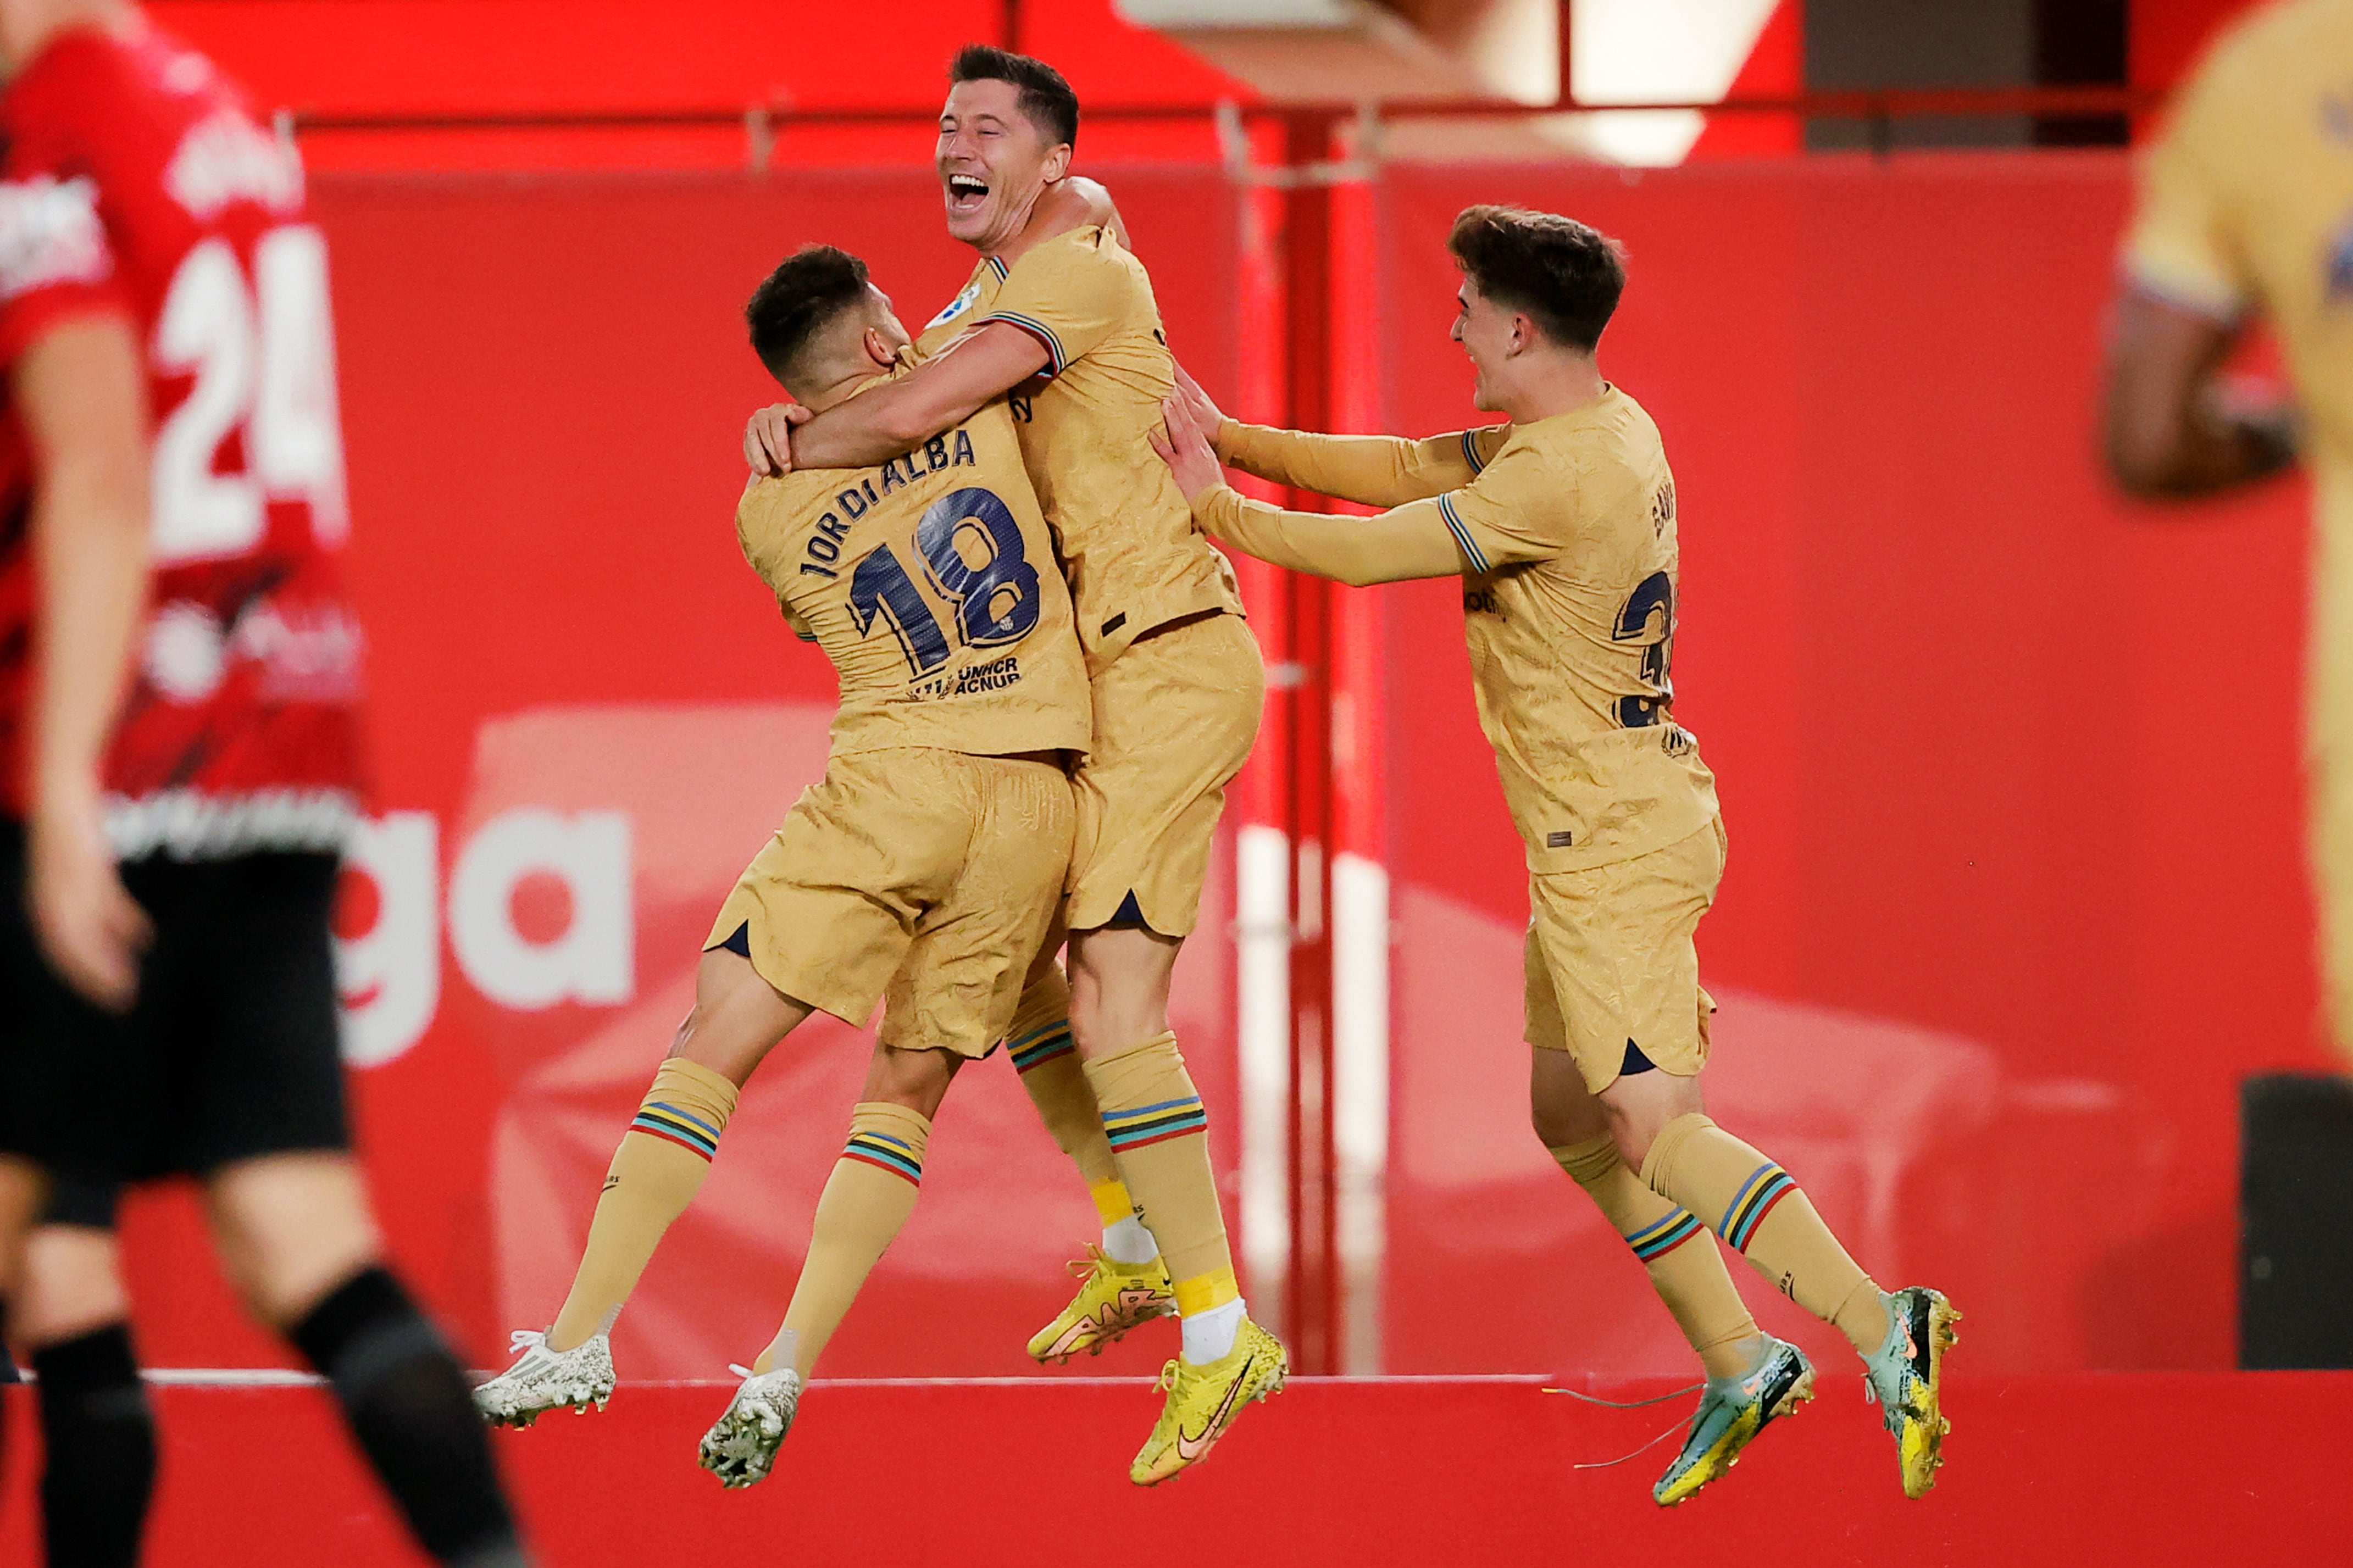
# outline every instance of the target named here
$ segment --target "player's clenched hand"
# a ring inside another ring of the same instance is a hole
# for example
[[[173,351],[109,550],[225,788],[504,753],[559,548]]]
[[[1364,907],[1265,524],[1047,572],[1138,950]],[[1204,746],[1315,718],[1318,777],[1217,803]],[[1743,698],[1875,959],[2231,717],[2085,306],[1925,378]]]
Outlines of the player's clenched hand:
[[[1180,398],[1173,395],[1163,402],[1166,431],[1148,431],[1148,437],[1155,453],[1169,466],[1177,485],[1189,502],[1223,482],[1223,474],[1207,434]]]
[[[755,412],[748,420],[744,437],[744,453],[747,463],[756,476],[778,476],[791,472],[794,468],[790,444],[790,430],[812,417],[812,410],[797,404],[770,405]]]
[[[136,997],[139,957],[153,937],[148,917],[121,884],[93,801],[85,808],[36,812],[29,826],[26,898],[37,938],[48,963],[74,989],[97,1005],[116,1012],[127,1011]]]
[[[1214,446],[1216,437],[1224,421],[1223,414],[1179,362],[1174,365],[1177,399],[1185,405],[1193,419],[1205,432]]]

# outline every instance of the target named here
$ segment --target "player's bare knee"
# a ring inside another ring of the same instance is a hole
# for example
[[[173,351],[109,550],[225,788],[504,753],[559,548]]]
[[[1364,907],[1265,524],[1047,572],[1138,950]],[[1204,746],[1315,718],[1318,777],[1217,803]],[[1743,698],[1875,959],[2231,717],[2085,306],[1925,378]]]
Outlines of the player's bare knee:
[[[1581,1127],[1579,1120],[1567,1112],[1565,1108],[1532,1094],[1530,1105],[1530,1125],[1539,1142],[1547,1148],[1561,1147],[1586,1140],[1594,1134]]]
[[[344,1154],[290,1153],[241,1162],[215,1173],[206,1180],[206,1205],[225,1273],[250,1311],[263,1322],[280,1329],[298,1321],[324,1296],[380,1258],[381,1244],[355,1162]]]
[[[1641,1172],[1656,1135],[1656,1129],[1643,1127],[1624,1118],[1611,1117],[1609,1126],[1609,1131],[1627,1169],[1637,1173]]]
[[[1142,928],[1125,926],[1073,933],[1070,952],[1071,1020],[1074,1042],[1082,1058],[1090,1059],[1146,1040],[1168,1030],[1167,1003],[1175,960],[1181,942]]]
[[[816,1010],[811,1005],[779,993],[743,956],[724,948],[704,952],[697,969],[696,997],[690,1013],[675,1032],[670,1054],[720,1073],[741,1089],[766,1053]]]
[[[1602,1135],[1609,1126],[1602,1105],[1587,1088],[1574,1058],[1565,1050],[1531,1046],[1530,1100],[1531,1125],[1539,1139],[1548,1150],[1582,1142]]]
[[[121,1281],[117,1244],[112,1232],[81,1226],[40,1226],[25,1237],[18,1279],[10,1302],[10,1327],[19,1342],[36,1349],[69,1341],[129,1316],[129,1301]]]
[[[1704,1109],[1698,1079],[1653,1070],[1622,1075],[1603,1090],[1599,1098],[1607,1116],[1609,1131],[1629,1169],[1640,1172],[1660,1133],[1674,1120]]]
[[[877,1043],[861,1098],[862,1101],[900,1105],[928,1119],[935,1116],[963,1058],[944,1049],[902,1049]]]

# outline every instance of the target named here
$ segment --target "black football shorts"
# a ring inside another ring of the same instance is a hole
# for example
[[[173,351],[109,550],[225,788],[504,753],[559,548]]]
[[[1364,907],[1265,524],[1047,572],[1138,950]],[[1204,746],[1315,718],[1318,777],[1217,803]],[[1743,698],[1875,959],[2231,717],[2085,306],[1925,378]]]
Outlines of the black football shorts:
[[[185,862],[157,857],[124,865],[123,882],[153,920],[155,938],[142,962],[139,997],[130,1015],[113,1016],[85,1001],[54,974],[37,951],[24,902],[26,835],[20,823],[0,820],[0,1148],[32,1158],[51,1172],[63,1196],[178,1173],[202,1175],[259,1155],[348,1149],[331,921],[339,864],[332,855],[261,852],[226,859]],[[103,1210],[77,1201],[65,1223],[98,1224]]]

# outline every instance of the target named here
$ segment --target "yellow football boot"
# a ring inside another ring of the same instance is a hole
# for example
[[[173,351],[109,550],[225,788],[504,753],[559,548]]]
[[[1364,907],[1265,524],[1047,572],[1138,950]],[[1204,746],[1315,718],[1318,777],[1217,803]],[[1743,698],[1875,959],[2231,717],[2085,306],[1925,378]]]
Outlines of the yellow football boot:
[[[1922,1288],[1906,1288],[1886,1297],[1891,1326],[1879,1352],[1865,1358],[1867,1392],[1881,1405],[1885,1426],[1897,1443],[1902,1482],[1906,1498],[1917,1500],[1930,1491],[1941,1463],[1941,1442],[1951,1427],[1941,1408],[1944,1356],[1957,1341],[1954,1326],[1962,1316],[1940,1292]]]
[[[1815,1372],[1797,1346],[1764,1334],[1765,1348],[1751,1371],[1737,1378],[1708,1378],[1681,1451],[1653,1488],[1654,1501],[1664,1508],[1677,1505],[1733,1468],[1746,1447],[1772,1421],[1790,1415],[1813,1397]]]
[[[1074,1300],[1028,1343],[1028,1354],[1041,1363],[1062,1364],[1082,1349],[1095,1355],[1142,1322],[1176,1313],[1173,1288],[1166,1266],[1156,1258],[1143,1265],[1127,1265],[1110,1258],[1098,1246],[1088,1244],[1088,1258],[1071,1260],[1069,1270],[1083,1281]]]
[[[1273,1336],[1245,1317],[1239,1326],[1232,1350],[1219,1361],[1197,1365],[1176,1359],[1166,1364],[1159,1384],[1169,1394],[1152,1434],[1131,1465],[1131,1480],[1141,1486],[1156,1485],[1206,1457],[1244,1406],[1282,1390],[1288,1370],[1287,1352]]]

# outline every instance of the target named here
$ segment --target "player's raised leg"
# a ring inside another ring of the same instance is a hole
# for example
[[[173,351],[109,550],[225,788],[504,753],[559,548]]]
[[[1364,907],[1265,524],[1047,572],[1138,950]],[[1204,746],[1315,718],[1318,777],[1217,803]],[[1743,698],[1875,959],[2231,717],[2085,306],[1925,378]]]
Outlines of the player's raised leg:
[[[1155,1485],[1208,1455],[1242,1407],[1281,1390],[1288,1359],[1280,1342],[1250,1320],[1240,1294],[1208,1151],[1208,1118],[1166,1019],[1167,989],[1178,942],[1142,928],[1108,928],[1073,934],[1074,1021],[1085,1066],[1119,1169],[1160,1242],[1182,1327],[1181,1354],[1164,1370],[1165,1408],[1129,1473],[1137,1484]],[[1119,1048],[1089,1050],[1092,1039],[1138,1039]]]
[[[963,1058],[944,1049],[901,1050],[878,1042],[860,1100],[853,1109],[847,1142],[819,1197],[807,1256],[781,1328],[749,1367],[730,1368],[744,1379],[724,1413],[701,1441],[699,1462],[732,1489],[748,1486],[765,1477],[792,1423],[809,1375],[874,1267],[915,1209],[933,1119]]]
[[[1539,1043],[1533,1049],[1531,1105],[1536,1131],[1556,1162],[1581,1185],[1644,1265],[1653,1288],[1704,1363],[1704,1392],[1680,1450],[1652,1489],[1654,1500],[1664,1507],[1681,1502],[1731,1469],[1746,1446],[1769,1424],[1810,1398],[1815,1373],[1798,1348],[1761,1331],[1736,1291],[1710,1234],[1690,1213],[1649,1190],[1621,1159],[1600,1101],[1588,1092],[1556,1029],[1546,1030],[1538,1000],[1550,1000],[1550,984],[1539,963],[1531,962],[1529,1032]]]
[[[743,953],[723,944],[704,952],[698,966],[696,1001],[617,1150],[596,1205],[582,1258],[565,1304],[546,1331],[522,1331],[512,1335],[519,1355],[510,1369],[474,1391],[479,1409],[492,1423],[528,1426],[547,1409],[603,1407],[617,1382],[609,1350],[608,1331],[670,1226],[686,1211],[708,1173],[743,1083],[771,1048],[814,1010],[770,986]]]
[[[1014,1067],[1052,1137],[1084,1178],[1103,1225],[1102,1241],[1070,1267],[1082,1284],[1071,1302],[1029,1342],[1028,1352],[1041,1363],[1062,1363],[1082,1350],[1096,1355],[1139,1323],[1176,1312],[1172,1285],[1155,1237],[1142,1221],[1119,1170],[1092,1091],[1077,1054],[1070,1023],[1070,991],[1054,952],[1055,942],[1032,964],[1008,1041]]]
[[[1072,1033],[1121,1175],[1161,1248],[1181,1323],[1181,1353],[1163,1370],[1168,1398],[1130,1474],[1138,1484],[1155,1484],[1207,1455],[1243,1407],[1279,1390],[1288,1369],[1283,1347],[1250,1319],[1239,1290],[1208,1152],[1208,1119],[1170,1026],[1167,998],[1176,953],[1197,921],[1211,842],[1226,787],[1247,757],[1258,727],[1265,679],[1256,643],[1239,616],[1219,614],[1182,620],[1137,641],[1093,679],[1094,750],[1073,781],[1079,824],[1067,905]]]
[[[1787,1172],[1769,1157],[1721,1128],[1705,1115],[1698,1081],[1662,1073],[1621,1080],[1604,1095],[1622,1154],[1640,1162],[1643,1180],[1653,1191],[1690,1208],[1785,1294],[1844,1333],[1864,1363],[1867,1387],[1897,1445],[1903,1486],[1907,1497],[1919,1498],[1933,1486],[1949,1422],[1942,1413],[1942,1369],[1960,1315],[1940,1292],[1915,1286],[1884,1293],[1852,1258]]]
[[[1556,1163],[1586,1192],[1643,1264],[1653,1286],[1712,1379],[1737,1377],[1749,1370],[1765,1348],[1764,1338],[1734,1285],[1715,1246],[1700,1241],[1704,1229],[1688,1212],[1651,1193],[1620,1156],[1602,1102],[1589,1090],[1573,1054],[1536,923],[1532,921],[1525,952],[1525,1032],[1531,1047],[1531,1112],[1533,1128]]]
[[[745,1382],[702,1444],[700,1461],[731,1487],[747,1486],[765,1476],[793,1420],[806,1382],[872,1268],[915,1206],[934,1116],[961,1061],[986,1055],[1007,1035],[1021,988],[1025,963],[1046,938],[1069,859],[1073,827],[1070,784],[1060,764],[1035,756],[935,757],[928,780],[903,763],[892,771],[914,796],[947,805],[956,825],[953,881],[918,914],[915,935],[889,981],[878,1044],[847,1142],[820,1196],[807,1258],[778,1334],[742,1374]]]

